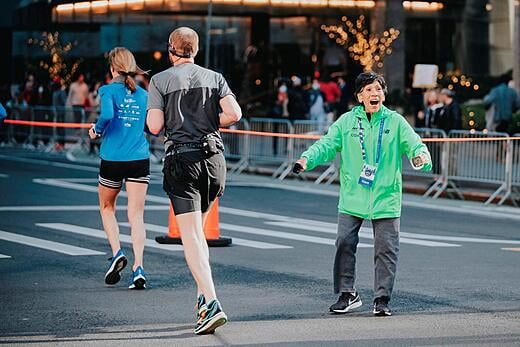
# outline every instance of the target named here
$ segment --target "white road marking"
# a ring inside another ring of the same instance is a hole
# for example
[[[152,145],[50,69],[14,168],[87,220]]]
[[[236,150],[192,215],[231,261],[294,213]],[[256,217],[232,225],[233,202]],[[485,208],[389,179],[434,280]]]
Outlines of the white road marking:
[[[232,240],[232,244],[260,249],[291,249],[294,247],[283,245],[256,241],[239,238],[233,237]],[[168,233],[168,228],[166,227],[154,224],[145,223],[145,229],[151,231],[166,234]],[[130,227],[130,224],[126,222],[122,222],[118,224],[124,227]]]
[[[501,250],[510,251],[516,252],[520,252],[520,248],[501,248]]]
[[[64,231],[72,233],[91,237],[100,238],[106,240],[106,235],[104,231],[96,229],[69,224],[61,223],[36,223],[36,225],[42,227],[57,230]],[[162,249],[172,251],[181,251],[183,250],[182,246],[178,245],[165,245],[156,243],[156,241],[151,239],[146,239],[145,243],[145,247],[151,248]],[[128,235],[120,234],[120,241],[124,243],[132,243],[131,237]]]
[[[45,212],[49,211],[58,212],[56,211],[72,212],[76,211],[80,212],[99,211],[99,205],[45,205],[43,206],[0,206],[0,212]],[[145,205],[145,210],[156,211],[169,211],[169,206],[165,205]],[[127,210],[127,205],[118,205],[116,210]]]
[[[258,212],[220,206],[219,209],[220,213],[235,215],[244,217],[264,219],[272,221],[287,222],[298,224],[302,224],[320,226],[328,228],[332,225],[335,230],[337,225],[331,223],[267,213]],[[486,208],[481,208],[469,207],[456,210],[449,206],[439,206],[426,203],[412,202],[403,202],[403,204],[416,207],[466,214],[471,214],[495,218],[520,220],[520,214],[515,214],[507,212],[503,209],[495,211],[486,211]],[[464,238],[445,236],[407,233],[401,232],[401,236],[418,239],[425,239],[445,241],[491,243],[496,243],[515,244],[520,241],[508,240],[501,240],[470,238]],[[58,179],[34,179],[34,182],[39,183],[84,191],[88,191],[97,193],[97,187],[77,183],[65,182]],[[170,204],[169,198],[151,195],[147,195],[146,200],[152,202]],[[125,192],[121,192],[119,196],[127,197]]]
[[[225,223],[220,223],[221,229],[226,230],[245,233],[263,236],[268,236],[273,237],[293,240],[318,244],[331,245],[335,245],[335,240],[326,238],[318,237],[295,233],[291,233],[251,227],[236,225]],[[363,243],[359,243],[358,246],[362,248],[369,248],[373,245]]]
[[[266,224],[289,228],[299,229],[311,231],[315,231],[332,234],[337,234],[337,225],[332,224],[328,227],[323,227],[315,225],[297,224],[290,222],[265,222]],[[400,243],[408,244],[431,247],[460,247],[460,245],[430,241],[422,240],[416,240],[411,238],[403,237],[399,238]],[[373,239],[373,233],[371,229],[363,226],[358,234],[360,238]]]
[[[74,164],[70,164],[45,160],[29,158],[13,157],[12,156],[0,155],[0,159],[3,159],[13,161],[28,163],[46,165],[65,168],[80,170],[82,171],[99,172],[99,168],[90,166],[78,165]]]
[[[17,243],[48,250],[60,253],[74,256],[93,255],[101,255],[105,254],[105,253],[89,249],[83,248],[61,243],[46,240],[13,233],[8,232],[0,230],[0,239],[3,240]]]
[[[11,256],[2,254],[0,254],[0,259],[4,259],[11,258]]]
[[[8,178],[9,176],[9,175],[1,173],[0,174],[0,178]]]

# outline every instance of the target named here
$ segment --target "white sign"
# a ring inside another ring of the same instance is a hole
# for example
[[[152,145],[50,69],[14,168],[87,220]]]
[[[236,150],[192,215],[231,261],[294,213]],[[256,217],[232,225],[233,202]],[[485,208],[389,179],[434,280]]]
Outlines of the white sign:
[[[437,86],[438,66],[430,64],[416,64],[414,68],[413,85],[411,85],[415,88],[434,88]]]

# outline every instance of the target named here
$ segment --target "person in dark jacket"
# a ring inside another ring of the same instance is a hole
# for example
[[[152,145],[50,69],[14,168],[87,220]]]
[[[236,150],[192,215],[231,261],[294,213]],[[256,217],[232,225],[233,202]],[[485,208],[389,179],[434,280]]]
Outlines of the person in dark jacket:
[[[288,92],[288,105],[289,119],[292,121],[297,120],[301,120],[306,119],[309,111],[309,106],[308,95],[306,91],[302,87],[302,83],[300,78],[296,76],[291,77],[292,82],[292,86]]]
[[[444,106],[438,109],[438,112],[435,117],[438,125],[438,128],[444,130],[448,134],[452,130],[462,130],[462,114],[460,106],[454,99],[455,96],[455,92],[449,89],[445,88],[441,90],[441,100]]]

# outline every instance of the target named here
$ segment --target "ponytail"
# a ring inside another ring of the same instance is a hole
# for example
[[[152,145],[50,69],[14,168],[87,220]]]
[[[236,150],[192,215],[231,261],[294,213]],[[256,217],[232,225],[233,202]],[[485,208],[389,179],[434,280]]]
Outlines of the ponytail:
[[[136,83],[135,81],[130,75],[126,74],[124,76],[125,78],[124,83],[127,89],[128,88],[133,94],[136,90]]]

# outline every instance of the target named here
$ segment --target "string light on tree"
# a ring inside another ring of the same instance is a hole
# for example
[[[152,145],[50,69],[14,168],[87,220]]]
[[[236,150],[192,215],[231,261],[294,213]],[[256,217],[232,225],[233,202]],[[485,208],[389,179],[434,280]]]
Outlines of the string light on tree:
[[[80,60],[78,60],[69,65],[65,63],[65,56],[73,47],[77,45],[77,42],[70,42],[62,43],[59,38],[59,33],[57,32],[52,33],[48,32],[43,32],[41,38],[29,38],[26,44],[39,47],[49,54],[49,59],[43,60],[39,62],[39,66],[47,72],[51,80],[55,80],[58,76],[62,85],[66,85],[70,83],[72,77],[79,67]]]
[[[350,57],[359,62],[365,71],[373,70],[375,66],[380,69],[384,66],[384,56],[392,54],[391,44],[398,38],[400,31],[394,28],[391,28],[383,32],[382,36],[374,35],[369,35],[368,31],[365,24],[365,16],[361,15],[354,23],[345,16],[341,17],[341,25],[321,25],[321,30],[325,32],[331,40],[333,40],[339,45],[344,47],[348,50]]]

